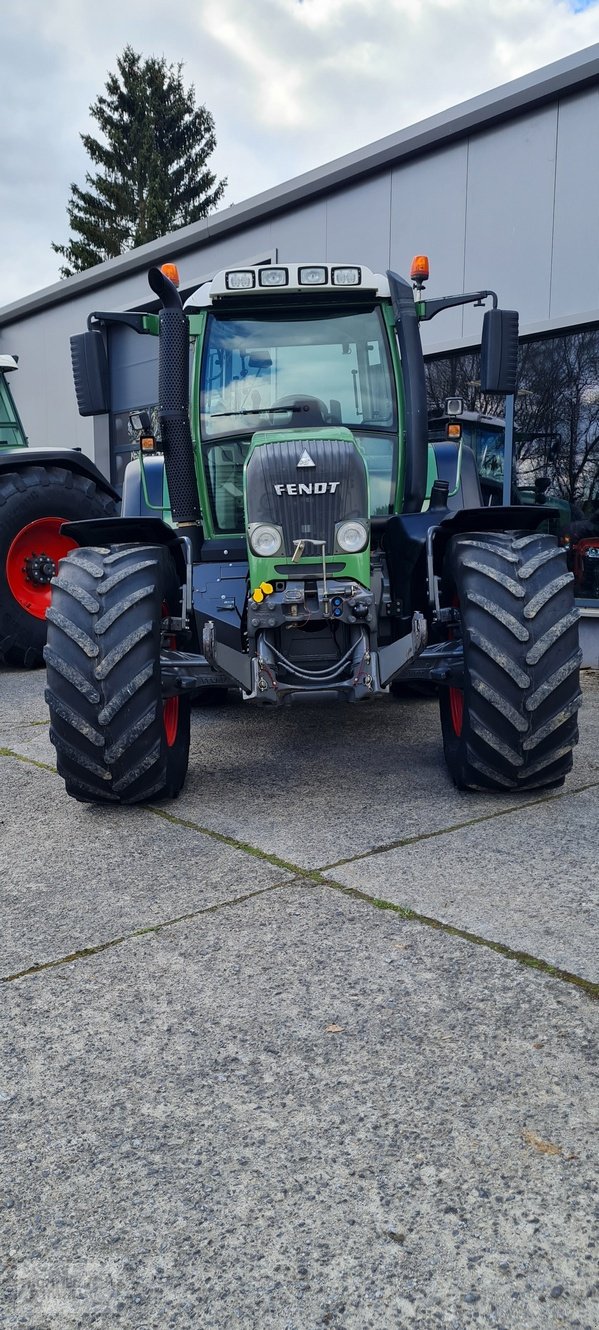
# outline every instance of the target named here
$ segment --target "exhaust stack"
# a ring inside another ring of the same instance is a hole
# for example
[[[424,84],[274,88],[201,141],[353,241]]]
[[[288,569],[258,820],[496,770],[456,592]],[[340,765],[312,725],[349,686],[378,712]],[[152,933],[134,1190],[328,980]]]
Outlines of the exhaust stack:
[[[428,459],[428,417],[426,384],[423,355],[416,309],[412,289],[407,282],[392,271],[387,271],[398,336],[403,377],[406,423],[406,449],[403,511],[407,513],[420,512],[426,495]]]
[[[158,267],[152,267],[148,275],[150,287],[161,300],[159,358],[159,417],[167,480],[173,519],[178,527],[200,527],[201,512],[188,410],[189,390],[189,328],[179,292],[173,282]]]

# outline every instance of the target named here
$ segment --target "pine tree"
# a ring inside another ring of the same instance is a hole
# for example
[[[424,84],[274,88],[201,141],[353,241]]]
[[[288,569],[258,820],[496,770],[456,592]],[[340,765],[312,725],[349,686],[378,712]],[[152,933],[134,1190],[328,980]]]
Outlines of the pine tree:
[[[80,136],[91,162],[98,168],[94,174],[87,172],[85,190],[73,183],[67,211],[72,237],[66,245],[52,244],[52,248],[66,260],[60,276],[67,277],[206,216],[221,199],[227,181],[217,182],[207,163],[216,145],[213,116],[204,106],[196,106],[194,85],[184,88],[181,63],[168,65],[164,57],[144,59],[128,45],[117,60],[118,74],[109,73],[104,94],[100,94],[89,109],[104,138],[100,140],[87,133]]]

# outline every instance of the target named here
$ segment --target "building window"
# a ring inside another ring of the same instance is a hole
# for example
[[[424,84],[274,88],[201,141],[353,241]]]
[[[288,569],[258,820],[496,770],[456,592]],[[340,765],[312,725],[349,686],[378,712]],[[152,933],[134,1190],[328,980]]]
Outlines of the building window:
[[[599,328],[592,327],[520,342],[518,392],[516,397],[512,494],[513,503],[552,503],[560,512],[560,538],[569,549],[569,563],[576,580],[576,595],[583,600],[599,602]],[[462,397],[466,411],[484,417],[503,417],[504,399],[480,392],[480,358],[477,350],[430,358],[426,363],[430,414],[442,419],[447,397]]]

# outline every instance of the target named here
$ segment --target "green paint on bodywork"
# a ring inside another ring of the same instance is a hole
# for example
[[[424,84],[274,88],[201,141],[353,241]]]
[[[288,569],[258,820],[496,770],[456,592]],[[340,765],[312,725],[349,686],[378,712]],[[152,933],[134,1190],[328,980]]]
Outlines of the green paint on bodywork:
[[[359,454],[365,467],[368,490],[368,510],[370,510],[370,495],[367,464],[362,450],[349,428],[341,427],[286,430],[278,434],[274,431],[258,431],[253,435],[244,466],[244,504],[247,530],[248,522],[246,491],[246,469],[253,454],[257,448],[270,443],[296,441],[308,443],[330,440],[339,440],[351,443]],[[370,542],[363,551],[357,554],[333,554],[326,557],[327,581],[339,578],[356,582],[368,589],[370,585]],[[277,567],[290,564],[293,551],[282,551],[273,558],[258,557],[252,551],[248,541],[248,556],[251,588],[256,588],[263,582],[287,581],[287,575],[276,571]],[[314,547],[306,546],[311,552],[301,557],[296,563],[297,575],[318,579],[322,577],[322,555],[314,552]],[[330,572],[331,566],[339,571]],[[368,518],[368,512],[363,517]]]
[[[207,311],[189,317],[190,332],[193,352],[191,375],[190,425],[194,451],[195,465],[204,533],[207,538],[212,538],[215,534],[214,524],[208,488],[203,464],[200,419],[200,407],[201,365],[203,342],[207,319]]]
[[[370,588],[370,552],[368,548],[358,555],[336,555],[327,557],[326,562],[328,584],[338,579],[356,582],[366,589]],[[271,560],[255,556],[248,545],[248,557],[250,572],[250,583],[252,590],[264,582],[271,583],[290,580],[288,575],[276,571],[277,566],[287,565],[292,561],[283,552]],[[298,576],[322,581],[322,557],[301,557],[296,565]],[[336,571],[330,571],[334,567]]]
[[[387,332],[397,398],[398,431],[397,440],[397,471],[394,502],[394,513],[402,512],[405,480],[405,399],[403,385],[403,377],[395,328],[395,316],[390,303],[382,303],[381,309]]]

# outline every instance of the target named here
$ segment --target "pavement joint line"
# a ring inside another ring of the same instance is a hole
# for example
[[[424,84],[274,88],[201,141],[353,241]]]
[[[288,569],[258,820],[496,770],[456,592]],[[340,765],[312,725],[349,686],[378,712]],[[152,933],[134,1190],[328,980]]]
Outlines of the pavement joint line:
[[[488,813],[441,828],[398,839],[381,846],[377,846],[351,857],[341,859],[322,866],[319,871],[323,873],[404,847],[449,834],[515,813],[524,813],[529,809],[572,797],[576,795],[599,787],[599,779],[575,788],[529,800],[525,803],[511,805],[507,808]]]
[[[9,748],[0,747],[0,757],[8,757],[50,772],[55,775],[58,775],[56,767],[52,765],[19,753]]]
[[[599,787],[599,779],[575,788],[544,796],[456,823],[446,827],[395,840],[353,856],[328,863],[315,869],[300,866],[238,839],[204,826],[190,819],[182,818],[154,805],[146,805],[145,810],[175,825],[190,829],[290,872],[320,881],[320,875],[328,871],[401,848],[435,838],[506,816],[577,795]],[[56,767],[7,748],[0,748],[0,756],[12,758],[58,775]]]
[[[233,837],[204,826],[192,820],[180,817],[154,805],[148,805],[146,811],[161,818],[174,825],[195,831],[229,847],[240,850],[252,856],[290,873],[295,877],[312,878],[321,884],[322,881],[320,870],[316,869],[305,868],[291,861],[287,861],[276,855]]]
[[[99,953],[133,938],[171,926],[202,914],[209,913],[226,905],[232,905],[294,883],[299,878],[336,890],[380,910],[390,910],[409,922],[415,922],[476,945],[492,950],[506,958],[547,974],[551,977],[580,988],[591,998],[599,999],[599,984],[564,970],[542,959],[420,913],[404,906],[378,898],[323,875],[332,868],[372,857],[406,845],[417,843],[516,812],[563,799],[599,786],[599,781],[594,781],[574,789],[539,798],[435,831],[404,839],[319,869],[308,869],[269,853],[238,839],[216,831],[152,805],[146,805],[146,811],[174,825],[183,827],[239,850],[290,873],[291,877],[283,882],[186,915],[129,933],[92,948],[85,948],[70,956],[29,968],[16,974],[0,978],[0,982],[7,982]],[[57,774],[55,768],[7,749],[0,748],[0,756],[12,757]]]
[[[105,942],[82,948],[75,952],[44,962],[36,963],[19,971],[0,977],[0,983],[6,983],[32,976],[82,960],[88,959],[127,942],[151,934],[157,934],[164,930],[182,923],[191,921],[199,917],[216,912],[224,908],[234,906],[263,895],[291,885],[294,881],[286,880],[271,884],[267,887],[252,891],[230,899],[216,902],[211,905],[165,920],[161,920],[154,924],[131,930],[121,936],[109,939]]]
[[[593,1000],[599,1000],[599,984],[554,965],[529,953],[515,949],[501,942],[485,938],[470,931],[423,914],[408,907],[371,896],[357,888],[350,887],[330,879],[323,879],[329,886],[376,909],[394,912],[407,922],[418,923],[451,937],[456,937],[469,943],[494,951],[506,959],[513,960],[524,966],[544,973],[553,978],[581,989]]]
[[[203,827],[189,819],[181,819],[161,809],[149,807],[148,811],[155,813],[174,823],[214,838],[232,847],[247,851],[254,856],[293,872],[294,876],[286,885],[293,885],[297,879],[307,879],[319,885],[337,890],[375,908],[395,912],[408,922],[414,922],[459,938],[470,943],[490,949],[506,958],[543,972],[552,977],[582,989],[592,998],[599,998],[599,984],[567,971],[529,953],[512,948],[502,943],[494,941],[392,902],[371,896],[367,893],[324,876],[325,869],[307,869],[269,854],[234,838]],[[551,802],[550,798],[532,801],[536,804]],[[428,833],[416,839],[426,839],[432,835],[444,833]],[[599,783],[595,782],[584,788],[592,788]],[[502,816],[499,811],[490,817]],[[531,807],[530,803],[521,807]]]

